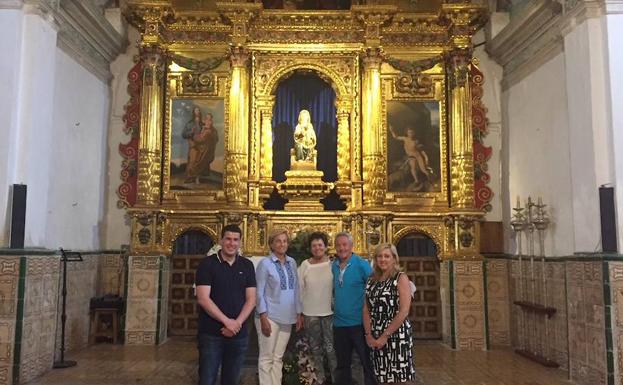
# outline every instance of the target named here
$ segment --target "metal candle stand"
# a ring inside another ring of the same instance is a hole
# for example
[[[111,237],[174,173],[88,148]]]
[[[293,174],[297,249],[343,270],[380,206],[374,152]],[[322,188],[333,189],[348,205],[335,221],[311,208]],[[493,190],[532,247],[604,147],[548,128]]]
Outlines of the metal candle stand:
[[[546,205],[542,203],[542,199],[538,197],[538,203],[534,203],[529,196],[524,209],[521,206],[521,202],[518,196],[517,206],[513,208],[514,213],[510,223],[513,230],[516,234],[517,246],[517,253],[519,268],[519,288],[518,299],[513,303],[521,308],[519,319],[519,328],[528,331],[528,336],[520,332],[519,347],[516,352],[548,367],[559,367],[557,363],[547,358],[549,354],[547,343],[549,339],[549,320],[556,312],[555,308],[548,306],[547,299],[547,291],[545,267],[544,244],[545,233],[550,222],[545,211]],[[530,266],[530,294],[528,299],[527,287],[524,287],[524,258],[522,246],[522,235],[526,237],[527,249]],[[541,264],[541,277],[535,277],[535,268],[534,235],[535,229],[537,233],[539,252],[538,257]],[[536,292],[536,279],[541,279],[543,294],[543,303],[537,303]],[[540,338],[538,317],[545,315],[544,322],[544,339]]]

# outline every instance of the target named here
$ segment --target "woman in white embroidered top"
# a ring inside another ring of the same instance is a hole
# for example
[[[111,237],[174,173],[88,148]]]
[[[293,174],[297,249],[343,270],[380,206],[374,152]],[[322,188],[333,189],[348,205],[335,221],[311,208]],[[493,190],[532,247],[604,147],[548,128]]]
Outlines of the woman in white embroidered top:
[[[313,232],[308,239],[312,257],[302,262],[298,270],[301,297],[303,309],[304,326],[310,345],[317,383],[322,384],[328,383],[331,378],[335,380],[334,373],[337,365],[333,343],[333,332],[332,325],[333,321],[332,300],[333,277],[331,269],[331,262],[327,254],[327,236],[321,232]],[[324,366],[325,358],[331,371],[330,375],[325,373]]]
[[[258,334],[259,356],[258,361],[259,385],[281,385],[282,375],[283,357],[292,329],[292,325],[296,324],[297,332],[302,326],[301,305],[300,300],[296,261],[286,254],[288,247],[289,239],[287,231],[283,229],[276,229],[271,232],[268,240],[271,250],[271,254],[262,260],[256,270],[257,291],[256,310],[257,315],[255,323]]]

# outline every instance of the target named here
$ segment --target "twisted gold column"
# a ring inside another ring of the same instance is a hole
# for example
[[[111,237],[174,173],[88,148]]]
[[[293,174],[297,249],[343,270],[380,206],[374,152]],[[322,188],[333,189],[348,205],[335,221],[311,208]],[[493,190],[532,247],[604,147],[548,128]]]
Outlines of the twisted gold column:
[[[162,52],[158,49],[149,47],[142,50],[143,74],[141,96],[141,114],[138,165],[137,200],[138,205],[158,205],[160,195],[162,124],[162,103],[164,64]]]
[[[226,147],[226,160],[225,194],[228,202],[237,205],[242,205],[247,202],[248,158],[248,138],[249,116],[249,72],[247,68],[250,57],[244,48],[234,47],[231,51],[230,59],[232,68],[231,73],[231,81],[229,99],[229,118],[230,122]]]
[[[470,58],[468,52],[461,50],[451,54],[449,66],[450,72],[449,77],[451,88],[450,120],[451,132],[451,188],[452,206],[456,208],[474,208],[474,176],[473,153],[473,140],[471,118],[471,101],[468,78]]]
[[[272,180],[273,154],[273,143],[272,120],[272,114],[274,102],[274,95],[265,99],[258,100],[257,103],[261,118],[260,158],[260,179],[265,180]]]
[[[351,166],[351,158],[350,153],[351,149],[350,142],[350,126],[349,121],[351,106],[351,101],[337,101],[336,103],[338,127],[337,130],[337,165],[338,181],[342,182],[350,180]]]
[[[362,104],[362,138],[363,146],[362,151],[363,157],[363,182],[364,206],[368,207],[382,205],[384,194],[385,175],[384,158],[381,135],[381,91],[380,68],[382,60],[379,49],[370,49],[363,59],[363,66],[364,70],[363,79]]]

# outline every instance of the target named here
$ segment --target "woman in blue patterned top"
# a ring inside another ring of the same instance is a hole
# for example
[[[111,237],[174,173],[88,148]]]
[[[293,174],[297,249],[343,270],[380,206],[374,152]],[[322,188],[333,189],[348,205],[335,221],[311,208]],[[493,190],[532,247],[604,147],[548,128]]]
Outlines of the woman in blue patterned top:
[[[260,385],[281,385],[283,363],[282,359],[289,339],[293,324],[296,324],[297,332],[302,326],[303,320],[301,315],[302,307],[300,300],[296,260],[286,255],[289,241],[287,230],[274,230],[269,236],[269,245],[272,253],[259,263],[256,271],[257,291],[256,311],[258,316],[255,321],[258,337],[259,352],[258,367]]]

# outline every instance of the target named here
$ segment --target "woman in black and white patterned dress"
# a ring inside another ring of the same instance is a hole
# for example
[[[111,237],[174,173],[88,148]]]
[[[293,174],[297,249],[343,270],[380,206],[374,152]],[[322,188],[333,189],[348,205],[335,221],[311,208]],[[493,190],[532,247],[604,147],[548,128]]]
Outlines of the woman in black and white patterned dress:
[[[375,374],[378,382],[382,384],[392,383],[412,383],[416,377],[413,362],[413,344],[411,324],[407,318],[409,312],[411,296],[411,289],[408,277],[403,273],[399,271],[399,258],[395,246],[388,244],[381,244],[375,251],[374,271],[367,284],[363,315],[364,327],[366,335],[366,342],[371,349],[371,357]]]

